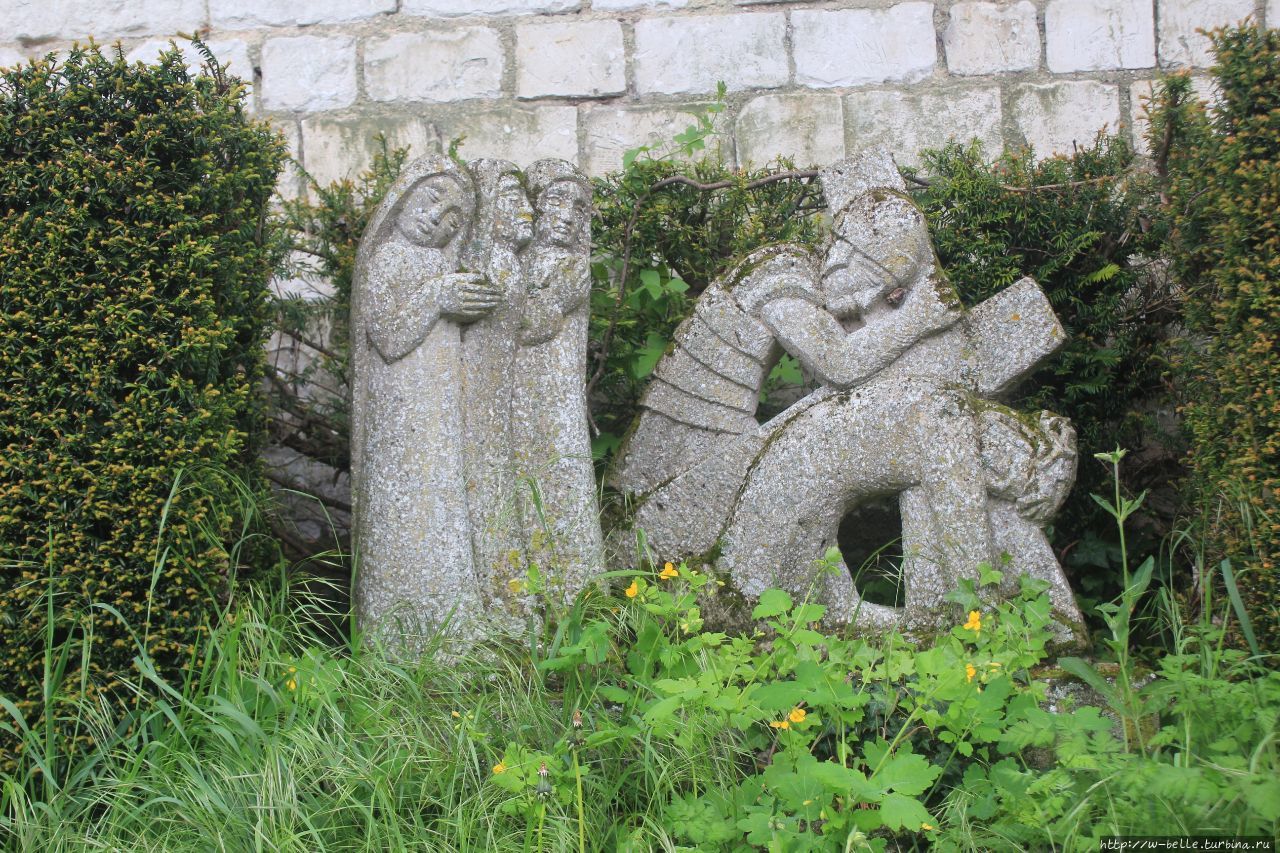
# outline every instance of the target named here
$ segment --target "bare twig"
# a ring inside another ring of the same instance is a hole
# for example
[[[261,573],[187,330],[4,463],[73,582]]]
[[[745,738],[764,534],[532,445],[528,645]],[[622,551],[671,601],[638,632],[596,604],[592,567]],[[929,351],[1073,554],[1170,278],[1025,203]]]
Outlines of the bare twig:
[[[999,185],[1001,189],[1009,192],[1023,194],[1049,190],[1066,189],[1106,182],[1123,177],[1122,173],[1115,175],[1107,175],[1074,181],[1025,187],[1003,184]]]
[[[277,485],[284,489],[300,493],[312,498],[329,507],[348,513],[352,513],[352,506],[348,503],[334,497],[323,494],[316,493],[295,482],[268,469],[266,473],[267,478]]]
[[[287,330],[281,330],[284,334],[307,347],[336,361],[341,361],[341,356],[325,346],[305,336],[296,330],[289,329]]]

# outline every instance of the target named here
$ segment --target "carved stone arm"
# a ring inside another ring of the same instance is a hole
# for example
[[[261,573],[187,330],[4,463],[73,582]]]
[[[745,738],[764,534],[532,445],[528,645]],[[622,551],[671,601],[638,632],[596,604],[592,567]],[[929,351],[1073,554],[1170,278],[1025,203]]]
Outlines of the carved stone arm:
[[[561,259],[548,276],[546,286],[534,289],[528,295],[524,310],[520,341],[521,345],[536,345],[549,340],[556,336],[564,325],[564,319],[585,304],[590,294],[591,283],[588,259],[576,256]]]
[[[939,313],[937,318],[922,318],[915,306],[905,305],[882,321],[848,333],[828,311],[805,300],[785,297],[762,307],[761,317],[787,352],[793,355],[824,384],[842,389],[852,388],[864,382],[892,363],[920,339],[953,323],[959,318],[959,312]]]

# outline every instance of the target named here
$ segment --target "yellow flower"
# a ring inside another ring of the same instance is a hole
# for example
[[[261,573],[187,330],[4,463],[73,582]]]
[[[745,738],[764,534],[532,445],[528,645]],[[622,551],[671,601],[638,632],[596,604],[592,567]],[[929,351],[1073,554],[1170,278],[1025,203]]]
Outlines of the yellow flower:
[[[633,579],[630,585],[625,589],[625,595],[629,598],[633,598],[637,596],[639,591],[638,585],[638,581]]]
[[[666,562],[663,569],[659,574],[659,578],[663,580],[668,580],[679,576],[679,573],[671,562]]]
[[[291,691],[295,691],[297,687],[297,682],[291,678],[286,681],[286,687]]]
[[[969,612],[968,620],[963,626],[965,629],[972,630],[976,633],[980,633],[982,626],[980,612],[976,610]]]
[[[777,729],[781,729],[785,730],[790,728],[790,722],[787,720],[776,720],[769,723],[770,727]]]
[[[936,827],[926,822],[921,824],[921,830],[927,831],[931,831],[937,828]]]
[[[506,772],[508,768],[504,763],[500,761],[499,763],[493,766],[492,770],[493,774],[500,774]]]
[[[966,672],[967,682],[972,682],[973,679],[977,672],[977,669],[971,664],[966,664],[965,668]]]
[[[788,720],[793,723],[800,723],[804,721],[807,715],[806,711],[801,708],[797,707],[792,710],[788,716]]]
[[[461,716],[459,712],[455,710],[451,712],[451,716],[454,718],[460,718]]]

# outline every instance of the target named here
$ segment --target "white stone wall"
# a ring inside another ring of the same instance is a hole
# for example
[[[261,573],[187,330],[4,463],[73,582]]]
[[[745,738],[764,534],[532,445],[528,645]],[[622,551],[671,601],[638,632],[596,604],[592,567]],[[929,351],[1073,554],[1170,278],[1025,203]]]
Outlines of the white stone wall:
[[[618,167],[625,149],[671,136],[690,123],[683,109],[708,103],[722,80],[729,90],[729,107],[719,118],[725,154],[740,166],[787,154],[804,164],[830,161],[865,143],[888,143],[909,163],[920,148],[977,136],[993,151],[1029,142],[1042,154],[1066,151],[1104,127],[1129,131],[1142,125],[1142,100],[1160,70],[1208,65],[1207,39],[1196,31],[1246,18],[1280,25],[1277,0],[813,0],[0,0],[0,64],[60,49],[91,35],[101,43],[121,42],[129,57],[148,60],[178,33],[199,32],[238,75],[253,81],[253,109],[283,129],[298,161],[322,183],[354,174],[368,163],[375,132],[422,153],[465,133],[464,156],[501,156],[524,164],[546,155],[574,159],[594,174]],[[281,190],[297,194],[304,185],[297,171],[287,174]]]

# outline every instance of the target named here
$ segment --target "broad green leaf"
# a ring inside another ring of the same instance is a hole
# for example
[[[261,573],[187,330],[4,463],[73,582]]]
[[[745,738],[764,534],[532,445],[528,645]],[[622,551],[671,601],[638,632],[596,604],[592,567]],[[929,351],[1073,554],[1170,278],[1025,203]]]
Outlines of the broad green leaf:
[[[783,590],[775,589],[770,589],[762,593],[758,603],[752,612],[752,619],[761,619],[779,615],[788,612],[792,606],[792,597]]]
[[[773,712],[788,711],[806,700],[806,696],[808,692],[804,686],[794,681],[774,681],[756,686],[749,694],[748,699],[763,710]]]
[[[919,801],[901,794],[891,793],[883,799],[879,812],[881,819],[886,827],[895,830],[919,831],[924,824],[932,824],[934,819]]]
[[[655,332],[651,332],[647,335],[645,345],[637,350],[633,358],[631,368],[635,379],[642,379],[650,375],[658,362],[665,353],[669,342],[661,335]]]
[[[891,758],[880,770],[873,775],[871,781],[884,790],[891,790],[901,794],[914,795],[922,794],[930,787],[941,771],[940,767],[930,764],[923,756],[911,753],[899,753]]]
[[[682,697],[677,695],[662,699],[650,706],[643,716],[645,722],[651,724],[665,721],[672,718],[681,705]]]

